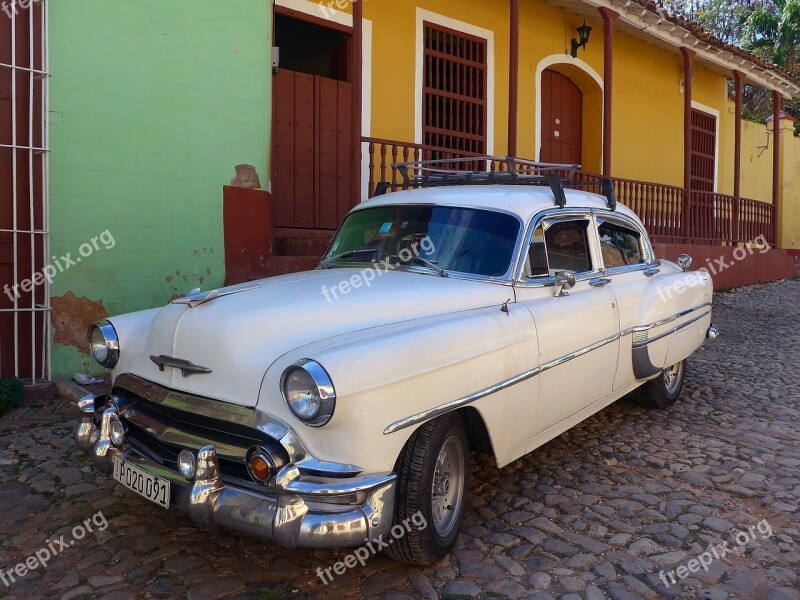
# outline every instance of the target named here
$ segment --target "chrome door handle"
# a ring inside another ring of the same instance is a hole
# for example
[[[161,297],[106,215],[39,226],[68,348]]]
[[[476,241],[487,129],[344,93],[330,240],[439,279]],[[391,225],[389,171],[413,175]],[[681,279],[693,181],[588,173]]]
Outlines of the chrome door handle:
[[[597,278],[599,279],[594,279],[589,282],[589,285],[593,287],[603,287],[611,283],[612,281],[611,279],[607,278]]]

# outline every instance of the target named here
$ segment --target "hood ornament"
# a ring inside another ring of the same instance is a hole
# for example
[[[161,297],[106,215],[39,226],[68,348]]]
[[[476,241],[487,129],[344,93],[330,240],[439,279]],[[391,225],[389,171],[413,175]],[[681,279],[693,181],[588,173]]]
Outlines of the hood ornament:
[[[158,365],[160,371],[163,372],[165,367],[170,367],[180,369],[184,378],[197,374],[208,374],[212,373],[212,369],[195,364],[190,361],[173,357],[162,355],[158,356],[152,355],[150,357],[151,361]]]
[[[187,305],[191,308],[218,298],[242,292],[258,289],[260,285],[254,284],[235,287],[224,288],[203,292],[198,288],[192,289],[186,296],[172,300],[171,304],[183,304]]]

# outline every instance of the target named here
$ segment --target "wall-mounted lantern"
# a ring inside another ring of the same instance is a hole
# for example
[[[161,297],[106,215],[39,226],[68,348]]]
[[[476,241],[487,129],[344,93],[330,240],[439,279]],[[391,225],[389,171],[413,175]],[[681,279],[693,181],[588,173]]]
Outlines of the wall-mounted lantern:
[[[577,58],[577,53],[579,48],[585,48],[589,41],[590,35],[592,28],[586,25],[585,20],[583,25],[577,28],[578,35],[579,39],[577,41],[574,37],[571,42],[572,47],[570,53],[573,58]]]

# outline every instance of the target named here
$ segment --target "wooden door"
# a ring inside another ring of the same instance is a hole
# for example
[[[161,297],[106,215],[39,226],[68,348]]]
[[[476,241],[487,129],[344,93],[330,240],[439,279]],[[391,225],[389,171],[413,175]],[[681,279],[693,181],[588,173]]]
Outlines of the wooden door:
[[[716,165],[716,117],[696,109],[692,109],[692,142],[691,175],[690,186],[691,190],[703,192],[714,192]]]
[[[715,185],[716,163],[716,116],[694,109],[691,118],[691,162],[690,185],[692,220],[692,229],[691,236],[699,241],[719,238],[720,234],[716,211]]]
[[[358,201],[352,194],[351,162],[352,142],[352,84],[320,76],[282,69],[275,77],[273,182],[277,227],[324,229],[336,229],[349,210]]]
[[[542,134],[540,160],[544,162],[566,164],[581,164],[582,156],[582,91],[569,79],[560,73],[546,69],[542,74],[542,115]]]

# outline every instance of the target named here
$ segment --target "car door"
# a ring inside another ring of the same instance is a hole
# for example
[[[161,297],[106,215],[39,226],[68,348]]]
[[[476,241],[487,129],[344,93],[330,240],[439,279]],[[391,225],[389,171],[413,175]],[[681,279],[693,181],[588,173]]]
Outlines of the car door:
[[[533,316],[540,345],[539,399],[531,423],[530,437],[534,438],[552,428],[556,428],[591,404],[611,394],[618,361],[619,343],[619,316],[615,298],[600,270],[595,226],[589,213],[557,211],[535,222],[529,238],[526,258],[520,280],[516,288],[517,302],[525,306]],[[571,289],[559,291],[555,276],[564,271],[574,272],[576,283]]]
[[[651,277],[659,271],[655,268],[651,268],[648,263],[651,259],[646,235],[633,223],[617,215],[599,213],[595,215],[604,279],[609,280],[608,288],[614,293],[620,314],[620,330],[627,333],[640,324],[640,305],[645,295],[645,291],[652,281]],[[613,389],[617,390],[631,383],[635,379],[631,361],[633,335],[625,335],[620,342],[620,354]]]

